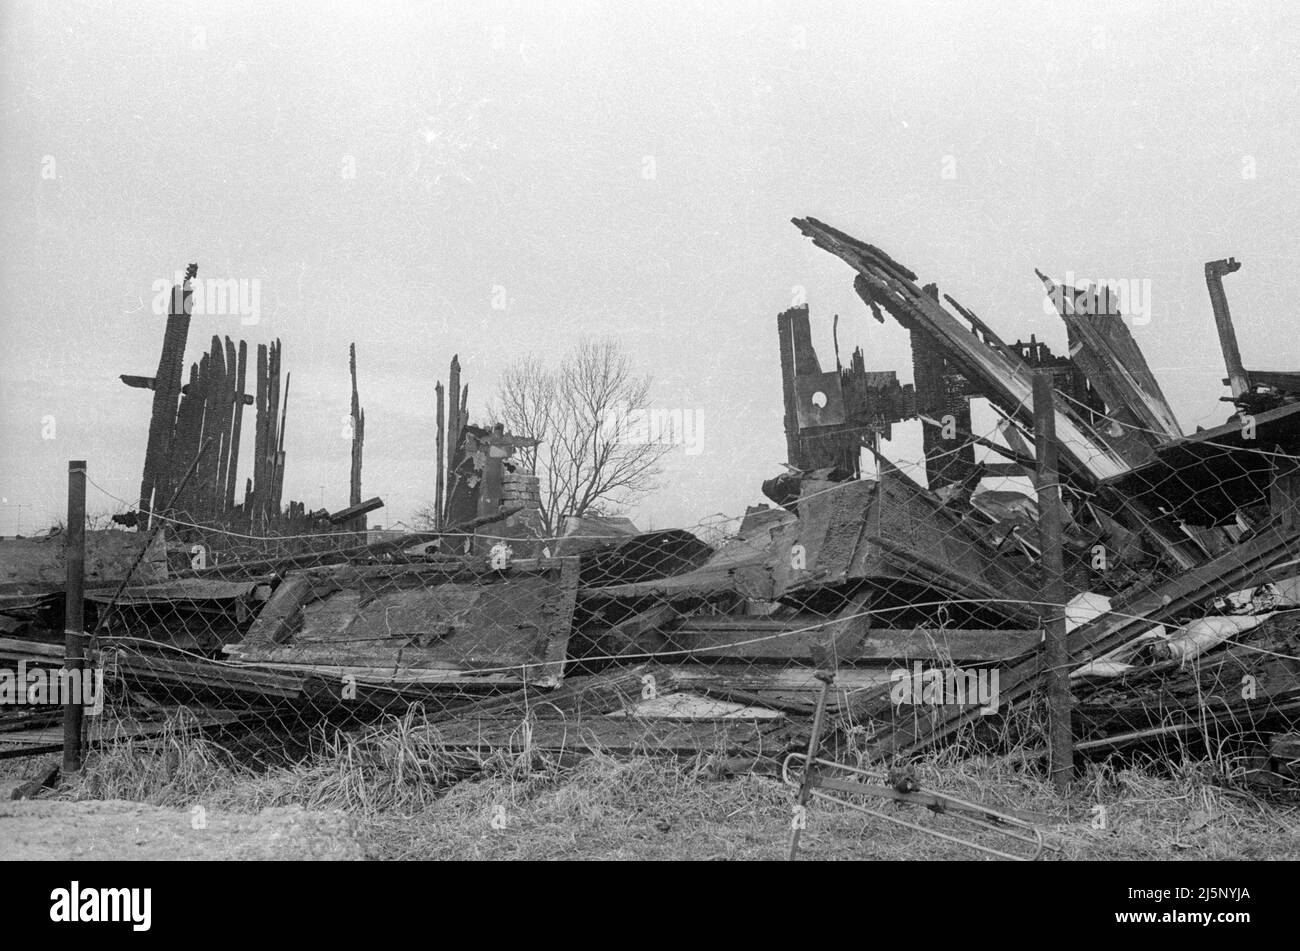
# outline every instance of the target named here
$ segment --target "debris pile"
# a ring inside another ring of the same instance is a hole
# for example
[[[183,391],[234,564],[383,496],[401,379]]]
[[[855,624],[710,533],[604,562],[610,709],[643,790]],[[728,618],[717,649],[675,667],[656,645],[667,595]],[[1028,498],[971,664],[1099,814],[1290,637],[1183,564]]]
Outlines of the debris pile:
[[[1044,630],[1064,616],[1076,750],[1082,754],[1233,739],[1262,784],[1295,784],[1300,672],[1300,374],[1242,368],[1221,279],[1237,262],[1211,262],[1205,269],[1231,390],[1232,415],[1221,426],[1185,435],[1108,289],[1067,287],[1038,274],[1066,329],[1068,356],[1035,339],[1006,343],[984,320],[874,247],[811,218],[794,220],[802,234],[852,268],[854,288],[874,318],[895,320],[910,336],[913,384],[897,369],[869,369],[861,348],[844,364],[827,371],[813,344],[807,304],[776,317],[788,464],[760,487],[771,504],[755,506],[720,540],[681,530],[644,532],[624,518],[570,518],[560,538],[541,537],[538,478],[515,455],[538,442],[471,421],[458,358],[437,394],[433,524],[428,532],[367,540],[360,478],[364,425],[352,349],[352,460],[348,507],[332,515],[280,504],[288,378],[281,397],[279,344],[258,347],[256,399],[245,396],[245,346],[219,342],[179,385],[188,321],[183,303],[172,309],[157,378],[133,382],[156,392],[136,533],[105,533],[149,546],[160,523],[173,545],[195,526],[258,534],[334,534],[331,546],[306,543],[200,565],[146,557],[143,570],[101,572],[87,598],[88,615],[129,729],[147,731],[151,716],[182,704],[208,722],[284,727],[420,702],[440,741],[453,748],[601,749],[718,753],[726,764],[776,763],[806,743],[827,675],[833,677],[825,744],[885,761],[964,735],[995,746],[1009,711],[1042,692],[1053,672],[1044,657]],[[59,661],[57,585],[33,555],[24,578],[0,577],[0,653],[48,665]],[[257,405],[257,465],[239,506],[233,503],[242,405]],[[910,469],[884,456],[881,444],[907,422],[922,426],[924,462]],[[1060,461],[1061,527],[1056,539],[1046,530],[1041,462],[1049,446]],[[39,748],[54,721],[3,713],[3,746]],[[1047,551],[1061,551],[1066,599],[1048,598]],[[988,402],[999,423],[982,434],[973,423],[972,399]],[[1035,374],[1050,374],[1052,400],[1035,412]],[[194,456],[198,477],[177,493]]]

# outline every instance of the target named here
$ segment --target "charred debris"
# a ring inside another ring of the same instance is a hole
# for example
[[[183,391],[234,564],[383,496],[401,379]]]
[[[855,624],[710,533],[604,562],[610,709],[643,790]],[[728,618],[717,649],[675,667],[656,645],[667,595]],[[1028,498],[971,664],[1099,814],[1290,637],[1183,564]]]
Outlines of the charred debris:
[[[209,727],[274,729],[420,704],[447,747],[486,748],[516,744],[525,717],[534,748],[721,752],[732,762],[772,762],[805,743],[824,672],[834,672],[829,743],[887,760],[965,735],[996,745],[1000,722],[1046,687],[1043,625],[1063,607],[1046,602],[1036,472],[1035,373],[1049,372],[1063,514],[1061,530],[1074,743],[1080,756],[1128,748],[1167,754],[1196,739],[1232,738],[1260,783],[1295,784],[1300,680],[1300,371],[1256,371],[1243,367],[1222,279],[1241,267],[1231,258],[1204,267],[1229,387],[1223,425],[1184,433],[1146,359],[1105,287],[1069,288],[1038,274],[1067,331],[1068,354],[1055,354],[1040,340],[1005,342],[989,323],[875,247],[808,217],[795,227],[849,267],[867,314],[910,335],[913,383],[901,383],[897,369],[870,369],[860,348],[830,369],[813,346],[807,305],[776,316],[788,465],[761,486],[771,504],[752,507],[727,539],[710,545],[687,530],[643,532],[624,519],[571,519],[563,538],[541,538],[538,479],[520,460],[533,441],[471,422],[459,359],[432,392],[433,526],[422,534],[368,530],[366,516],[384,504],[361,491],[365,421],[351,348],[351,460],[347,504],[332,512],[283,499],[289,382],[280,345],[217,339],[185,374],[189,284],[176,288],[155,376],[121,379],[154,395],[137,511],[117,517],[135,531],[89,532],[87,616],[117,704],[92,735],[149,735],[169,709],[187,705]],[[0,541],[0,658],[51,667],[60,663],[60,546],[56,538]],[[909,682],[924,671],[997,671],[995,711],[985,695],[947,703],[899,702],[900,669]],[[57,745],[56,709],[0,713],[0,756]],[[905,471],[880,453],[896,425],[922,425],[924,466]],[[995,434],[975,431],[970,401],[984,399],[1001,420]],[[254,441],[253,471],[240,479],[241,441]]]

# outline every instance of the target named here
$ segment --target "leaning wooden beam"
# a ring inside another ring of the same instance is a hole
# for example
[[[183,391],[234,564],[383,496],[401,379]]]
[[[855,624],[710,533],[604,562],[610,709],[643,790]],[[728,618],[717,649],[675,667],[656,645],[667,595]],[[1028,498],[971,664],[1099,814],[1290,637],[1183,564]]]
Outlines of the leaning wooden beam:
[[[256,410],[252,508],[249,514],[256,533],[264,530],[264,501],[269,489],[268,468],[267,464],[269,435],[268,406],[269,380],[269,355],[267,345],[259,344],[257,348]]]
[[[281,512],[285,458],[284,443],[285,427],[287,419],[287,411],[289,388],[291,374],[286,374],[279,423],[277,430],[277,446],[274,463],[274,470],[271,489],[271,508],[277,516]]]
[[[1108,295],[1093,288],[1081,289],[1059,285],[1036,270],[1068,331],[1071,357],[1083,371],[1112,412],[1126,411],[1147,442],[1180,438],[1183,434],[1166,399],[1144,356]]]
[[[449,403],[446,430],[446,474],[447,496],[445,502],[447,508],[441,513],[442,521],[446,523],[456,483],[456,467],[459,461],[459,450],[460,438],[463,422],[460,417],[460,411],[461,371],[458,355],[454,354],[451,361],[447,388]]]
[[[200,364],[191,364],[188,391],[182,398],[177,417],[174,440],[172,444],[169,475],[165,483],[172,502],[167,508],[189,515],[188,504],[191,495],[188,485],[182,487],[182,480],[185,469],[197,453],[200,443],[204,402],[204,393],[201,385]],[[165,506],[165,502],[159,500],[159,506]]]
[[[138,508],[143,513],[151,512],[155,497],[160,505],[166,500],[166,481],[177,419],[177,402],[180,396],[184,366],[184,358],[190,322],[191,294],[190,282],[197,272],[197,264],[190,264],[183,285],[172,288],[170,311],[165,326],[163,346],[156,374],[150,424]],[[146,518],[140,526],[145,529],[150,521]]]
[[[887,309],[908,329],[916,327],[934,339],[957,368],[1008,413],[1032,423],[1032,380],[1030,368],[980,340],[915,284],[916,276],[883,252],[812,218],[794,220],[795,225],[817,245],[841,258],[858,272],[855,288],[866,301]],[[1095,481],[1127,472],[1131,466],[1067,407],[1061,406],[1056,410],[1057,436],[1063,456],[1075,473]]]
[[[795,384],[796,370],[796,359],[794,337],[795,321],[803,321],[806,326],[808,308],[806,304],[782,312],[777,318],[784,412],[784,424],[787,446],[787,463],[798,469],[808,468],[798,422]],[[821,370],[818,363],[816,369]]]
[[[965,319],[971,324],[973,329],[982,336],[985,342],[1009,357],[1019,358],[999,336],[973,312],[954,299],[951,295],[944,294],[943,298]]]
[[[356,347],[354,342],[350,346],[351,404],[352,431],[349,506],[358,506],[361,502],[361,488],[364,436],[364,412],[360,405],[357,382]]]
[[[277,461],[279,403],[280,397],[280,342],[277,338],[271,346],[268,357],[267,438],[264,488],[259,490],[259,504],[263,518],[268,527],[276,521],[280,513],[274,499],[274,486]]]
[[[230,338],[226,336],[222,353],[222,385],[214,400],[214,409],[217,419],[217,430],[215,434],[219,443],[216,471],[210,495],[213,511],[218,519],[223,519],[225,514],[231,439],[232,418],[235,399],[236,363],[234,346]]]
[[[346,524],[384,506],[383,500],[379,497],[374,497],[370,499],[347,508],[329,516],[330,523],[335,525]]]
[[[234,509],[236,492],[238,485],[238,461],[240,448],[243,408],[245,404],[246,394],[247,343],[241,340],[238,347],[237,370],[235,381],[230,454],[225,490],[225,507],[227,511]],[[233,357],[228,340],[227,347],[227,363],[234,363]]]
[[[214,335],[211,340],[211,348],[206,357],[207,367],[206,394],[202,429],[203,437],[212,439],[211,450],[205,454],[197,472],[191,497],[196,521],[207,523],[215,513],[216,482],[221,448],[221,406],[225,392],[225,380],[224,349],[219,337]]]
[[[1233,398],[1238,399],[1250,391],[1250,379],[1243,366],[1234,328],[1222,280],[1223,276],[1238,271],[1242,265],[1233,258],[1206,262],[1204,267],[1205,277]]]
[[[443,523],[445,476],[445,392],[442,382],[437,382],[435,386],[436,402],[436,463],[434,517],[434,523],[432,527],[436,530],[440,530]]]

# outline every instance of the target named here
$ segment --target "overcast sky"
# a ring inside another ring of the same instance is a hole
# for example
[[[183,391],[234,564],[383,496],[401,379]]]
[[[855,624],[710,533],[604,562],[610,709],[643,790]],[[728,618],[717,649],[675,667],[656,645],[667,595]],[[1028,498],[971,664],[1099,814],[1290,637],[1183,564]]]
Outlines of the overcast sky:
[[[1247,367],[1296,369],[1300,356],[1287,294],[1300,193],[1297,5],[1286,3],[985,3],[212,3],[5,2],[0,57],[3,213],[0,217],[0,534],[47,526],[64,508],[67,460],[87,458],[91,477],[117,498],[135,500],[145,446],[151,394],[122,385],[119,373],[154,374],[164,322],[152,309],[154,284],[197,260],[201,277],[259,281],[261,318],[195,317],[189,357],[196,360],[214,332],[256,344],[280,337],[292,376],[284,496],[338,509],[347,502],[349,451],[338,420],[348,412],[347,345],[355,340],[367,425],[363,490],[390,503],[372,521],[402,520],[433,495],[433,387],[459,352],[476,421],[504,365],[532,352],[549,358],[587,337],[614,336],[655,380],[652,405],[701,415],[702,451],[670,455],[664,488],[632,514],[642,526],[691,525],[714,513],[740,515],[785,458],[775,316],[805,287],[827,368],[832,314],[839,313],[842,352],[862,344],[870,367],[912,376],[904,331],[874,323],[852,289],[852,271],[802,238],[788,219],[810,214],[877,245],[981,314],[1008,340],[1035,333],[1063,352],[1061,321],[1044,313],[1035,266],[1052,275],[1150,282],[1151,320],[1134,331],[1186,431],[1223,421],[1230,410],[1202,269],[1205,261],[1234,254],[1245,267],[1226,281]],[[90,511],[121,511],[115,499],[91,488]],[[891,452],[915,455],[910,423]]]

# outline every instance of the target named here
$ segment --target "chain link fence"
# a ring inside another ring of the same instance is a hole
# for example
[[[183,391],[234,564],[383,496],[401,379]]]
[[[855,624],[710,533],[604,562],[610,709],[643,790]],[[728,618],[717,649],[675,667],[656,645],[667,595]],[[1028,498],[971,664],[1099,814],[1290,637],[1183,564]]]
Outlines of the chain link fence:
[[[1296,610],[1300,605],[1300,541],[1294,484],[1298,457],[1252,444],[1248,417],[1228,436],[1195,440],[1183,468],[1161,461],[1101,487],[1060,479],[1059,536],[1045,533],[1043,473],[975,479],[934,492],[924,488],[924,465],[878,460],[874,474],[844,481],[827,472],[800,473],[781,502],[680,530],[507,537],[486,526],[467,532],[404,534],[357,531],[261,538],[210,527],[176,513],[163,519],[123,583],[86,592],[87,667],[104,677],[97,710],[84,721],[91,749],[115,742],[148,742],[175,719],[293,755],[338,731],[355,732],[398,718],[468,762],[500,751],[703,756],[727,769],[778,768],[790,754],[807,752],[817,704],[826,690],[827,714],[815,751],[828,760],[858,766],[896,763],[940,743],[1000,754],[1045,755],[1048,714],[1043,703],[1052,674],[1044,634],[1063,621],[1073,746],[1080,757],[1129,748],[1164,757],[1189,749],[1235,757],[1242,770],[1269,784],[1294,783],[1295,759],[1269,740],[1292,729],[1300,697]],[[1060,553],[1064,597],[1050,597],[1045,552]],[[29,606],[27,617],[56,627],[57,604]],[[1007,435],[1005,426],[957,441],[952,451]]]

